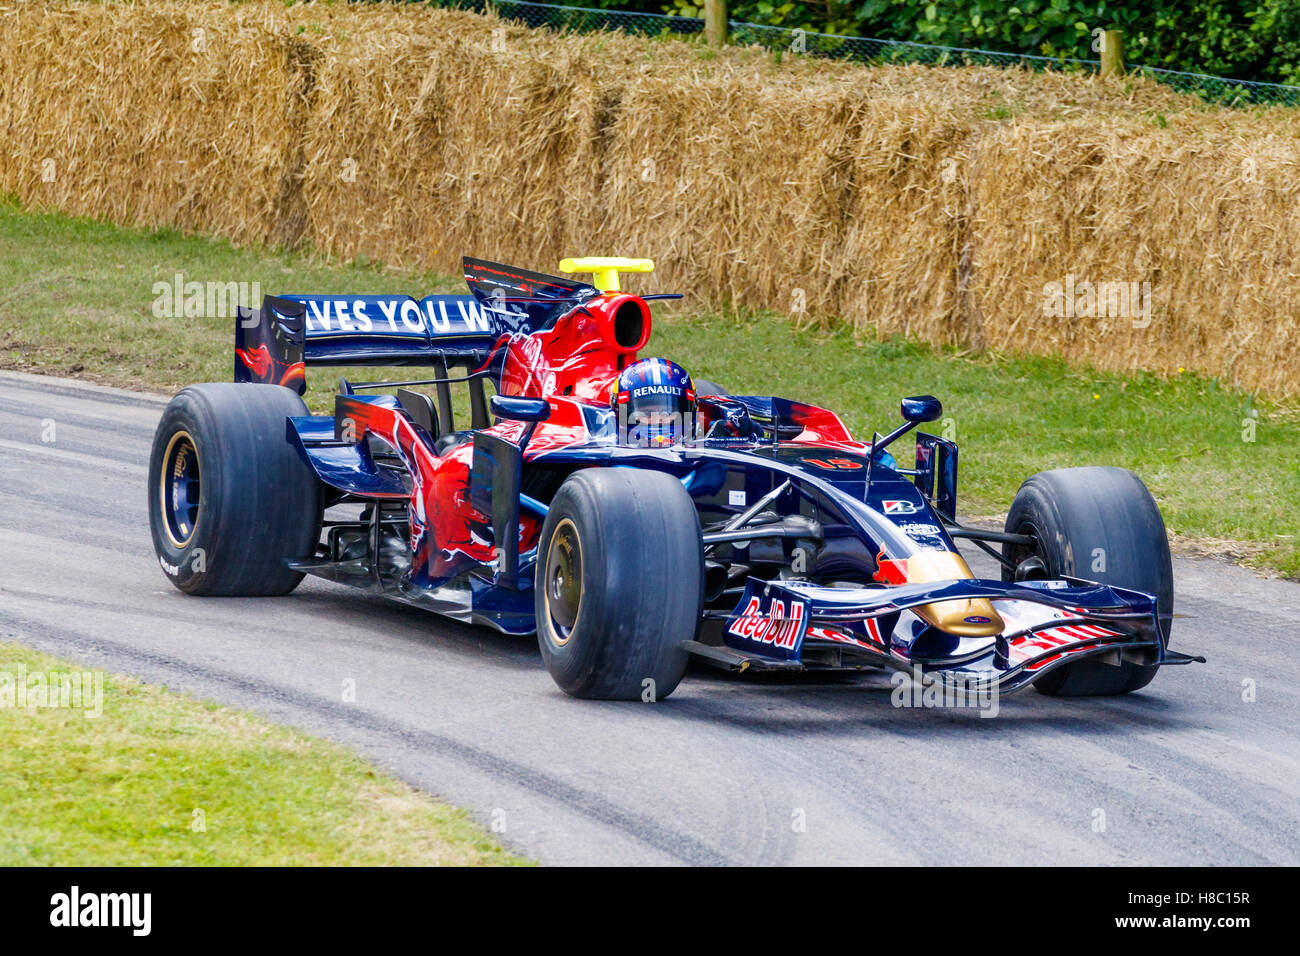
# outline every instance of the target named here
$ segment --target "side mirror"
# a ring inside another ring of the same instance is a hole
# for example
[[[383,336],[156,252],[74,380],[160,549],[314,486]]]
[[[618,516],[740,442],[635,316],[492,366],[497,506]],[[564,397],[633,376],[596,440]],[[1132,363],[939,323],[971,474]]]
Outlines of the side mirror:
[[[876,460],[876,454],[898,438],[915,428],[919,423],[937,420],[942,414],[942,406],[939,400],[932,396],[914,396],[902,399],[900,405],[901,415],[906,421],[883,438],[878,435],[873,436],[872,453],[869,465]],[[868,482],[870,479],[870,472],[868,472]]]
[[[909,423],[916,424],[938,420],[942,415],[942,404],[936,397],[926,395],[903,398],[900,405],[901,416]]]
[[[490,400],[490,410],[494,416],[505,419],[533,423],[541,422],[549,419],[550,409],[549,403],[544,399],[511,396],[493,395]]]

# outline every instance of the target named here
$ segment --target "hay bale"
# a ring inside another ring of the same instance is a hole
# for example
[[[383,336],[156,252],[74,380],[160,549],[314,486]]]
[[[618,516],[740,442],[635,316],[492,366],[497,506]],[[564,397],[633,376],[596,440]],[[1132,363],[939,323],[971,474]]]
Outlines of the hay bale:
[[[1220,110],[1149,81],[989,68],[863,67],[793,57],[778,65],[759,49],[723,50],[609,34],[565,35],[462,12],[401,5],[137,2],[41,4],[11,1],[0,7],[0,123],[9,147],[0,157],[0,187],[30,205],[136,224],[201,230],[244,242],[311,245],[330,255],[454,272],[465,252],[548,270],[564,255],[610,253],[655,256],[660,271],[638,287],[690,290],[700,302],[773,308],[815,322],[847,322],[867,334],[901,333],[965,347],[1064,355],[1108,369],[1197,370],[1282,398],[1300,396],[1300,332],[1289,307],[1297,292],[1298,114],[1288,109]],[[1106,282],[1104,308],[1051,316],[1044,308],[1056,286],[1078,289]],[[1108,307],[1118,289],[1150,289],[1151,318]]]
[[[133,224],[203,230],[242,240],[265,241],[281,205],[275,189],[291,137],[285,72],[286,40],[264,30],[251,10],[163,4],[43,5],[19,3],[0,10],[0,126],[7,134],[6,150],[0,154],[0,187],[32,206]]]

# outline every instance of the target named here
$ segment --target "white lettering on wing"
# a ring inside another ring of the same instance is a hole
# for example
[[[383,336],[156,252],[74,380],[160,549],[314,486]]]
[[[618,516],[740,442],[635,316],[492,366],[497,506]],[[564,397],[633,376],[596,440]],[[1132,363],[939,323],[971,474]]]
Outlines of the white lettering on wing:
[[[308,324],[311,325],[314,319],[315,328],[324,331],[331,331],[331,325],[327,310],[327,308],[322,308],[321,304],[314,300],[308,300],[307,305],[309,311]]]
[[[334,308],[339,330],[343,332],[352,332],[356,331],[353,325],[351,317],[348,310],[348,305],[346,301],[333,300],[333,304]]]
[[[358,331],[365,332],[371,331],[373,327],[372,321],[366,312],[366,302],[362,299],[353,300],[352,309],[353,320],[358,324]]]
[[[412,300],[408,299],[401,302],[400,314],[403,323],[411,332],[424,332],[423,316],[418,305]]]
[[[472,332],[479,331],[490,331],[490,324],[488,319],[476,302],[458,302],[457,304],[463,321],[468,331]]]
[[[443,300],[436,303],[437,309],[437,315],[435,315],[434,307],[435,303],[430,300],[427,305],[427,313],[430,324],[434,332],[439,333],[444,333],[450,330],[450,320],[447,314],[446,304]]]

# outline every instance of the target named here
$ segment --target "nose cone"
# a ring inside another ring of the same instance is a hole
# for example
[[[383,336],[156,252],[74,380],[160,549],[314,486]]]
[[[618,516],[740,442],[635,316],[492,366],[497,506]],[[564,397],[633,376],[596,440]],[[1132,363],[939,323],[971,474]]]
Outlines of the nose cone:
[[[1004,630],[1005,625],[989,600],[981,599],[942,602],[915,608],[916,613],[934,627],[947,633],[965,637],[976,637],[995,636]]]
[[[916,607],[912,610],[930,625],[944,632],[964,637],[980,637],[997,635],[1005,629],[1005,623],[987,598],[945,601]],[[921,583],[957,579],[969,579],[974,577],[968,566],[959,554],[946,551],[922,551],[905,559],[888,562],[897,571],[888,577],[891,583]]]

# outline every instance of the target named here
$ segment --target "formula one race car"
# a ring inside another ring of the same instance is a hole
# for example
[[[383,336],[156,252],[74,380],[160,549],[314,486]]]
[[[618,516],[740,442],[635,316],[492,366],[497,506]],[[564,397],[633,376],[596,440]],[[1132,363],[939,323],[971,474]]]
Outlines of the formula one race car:
[[[1142,482],[1127,470],[1094,467],[1048,471],[1027,479],[1014,499],[1003,533],[966,527],[956,522],[957,447],[945,438],[917,433],[914,467],[901,467],[888,450],[907,432],[942,415],[938,399],[904,398],[901,426],[861,443],[830,410],[770,395],[733,395],[660,358],[637,358],[651,334],[650,300],[681,297],[620,292],[619,272],[650,272],[649,259],[564,260],[561,273],[594,273],[592,284],[465,258],[469,295],[267,296],[260,309],[239,311],[234,383],[191,385],[171,400],[157,429],[149,471],[149,515],[159,563],[177,588],[194,595],[286,595],[308,573],[517,635],[536,634],[544,664],[564,692],[589,698],[662,699],[675,689],[692,657],[736,672],[890,669],[1005,693],[1031,684],[1049,695],[1121,694],[1144,687],[1161,666],[1195,659],[1168,649],[1173,597],[1170,555],[1161,514]],[[308,366],[425,366],[430,376],[404,381],[341,381],[332,416],[311,416],[302,399]],[[955,545],[959,539],[989,551],[1003,566],[1001,580],[976,580]],[[456,425],[452,386],[468,392],[469,429]]]

